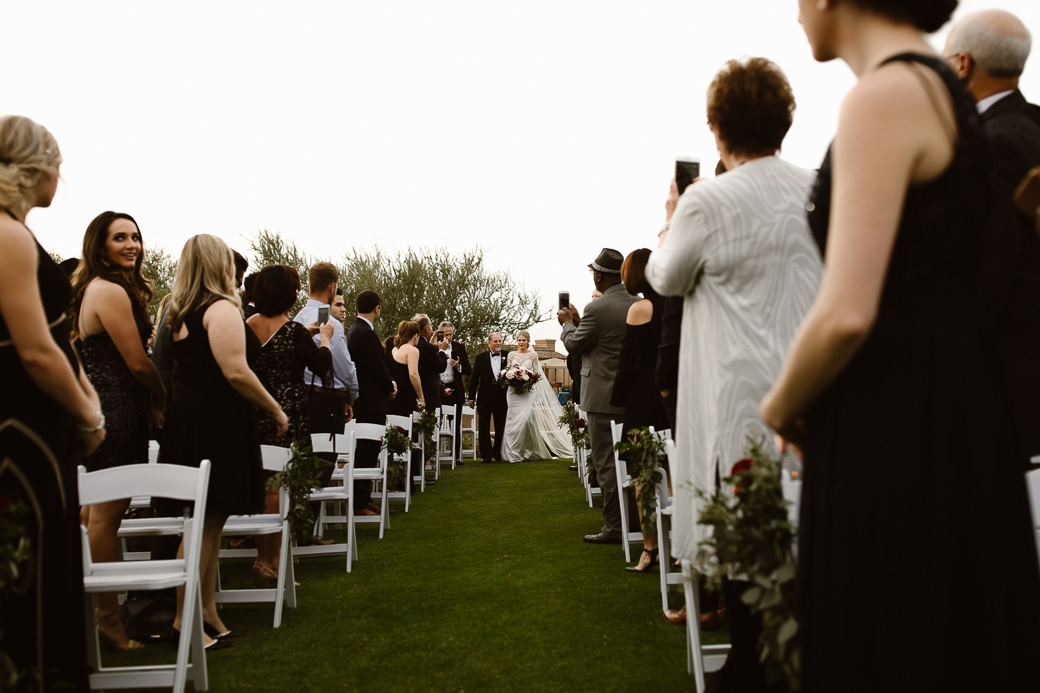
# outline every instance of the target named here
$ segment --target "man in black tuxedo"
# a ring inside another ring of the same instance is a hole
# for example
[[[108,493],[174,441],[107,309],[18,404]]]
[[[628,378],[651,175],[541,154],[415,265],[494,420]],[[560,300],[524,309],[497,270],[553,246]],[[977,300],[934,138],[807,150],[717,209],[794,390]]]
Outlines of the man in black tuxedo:
[[[386,425],[387,402],[396,395],[397,389],[390,375],[383,346],[374,329],[374,323],[379,318],[381,298],[375,291],[366,290],[359,293],[356,300],[357,317],[347,332],[347,345],[356,369],[359,394],[353,405],[353,412],[357,422]],[[355,468],[373,468],[377,466],[381,445],[379,441],[362,440],[357,442]],[[364,509],[377,514],[380,510],[371,500],[371,481],[355,481],[353,490],[355,507],[359,514],[365,514]]]
[[[434,335],[431,319],[424,314],[418,314],[412,320],[418,324],[420,331],[420,337],[417,346],[419,353],[418,369],[421,381],[426,406],[425,410],[440,415],[441,401],[440,374],[444,372],[448,366],[448,359],[444,350],[445,344]]]
[[[1001,10],[985,10],[968,15],[958,22],[950,32],[944,53],[954,70],[974,97],[984,131],[991,142],[998,176],[1006,189],[1012,194],[1031,169],[1040,165],[1040,107],[1029,103],[1017,88],[1029,54],[1031,40],[1029,32],[1016,16]]]
[[[453,340],[454,328],[450,322],[444,321],[439,325],[438,330],[442,332],[444,337],[443,343],[447,345],[444,351],[448,359],[448,365],[440,376],[442,388],[442,405],[452,406],[465,404],[465,388],[463,377],[471,375],[472,371],[465,345]],[[461,426],[462,422],[461,409],[459,415],[455,417],[454,424],[455,457],[458,465],[462,465],[461,452]],[[450,393],[444,393],[450,389]]]
[[[479,420],[478,437],[482,463],[501,462],[501,450],[508,407],[507,403],[506,390],[498,385],[498,377],[505,365],[507,353],[502,350],[503,339],[499,333],[492,333],[488,340],[488,351],[476,356],[469,386],[470,407],[475,402]],[[492,416],[494,420],[496,435],[493,450],[491,445],[490,428]]]

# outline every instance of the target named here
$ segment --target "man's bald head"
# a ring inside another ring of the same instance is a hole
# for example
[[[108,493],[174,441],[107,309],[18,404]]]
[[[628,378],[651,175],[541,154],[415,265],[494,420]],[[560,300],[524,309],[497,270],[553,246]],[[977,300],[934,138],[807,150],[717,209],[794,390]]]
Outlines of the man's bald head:
[[[961,19],[950,31],[944,53],[949,60],[963,53],[969,54],[975,65],[990,77],[1000,79],[1017,79],[1022,73],[1031,49],[1031,35],[1027,28],[1015,15],[1002,10],[990,9],[970,14]]]

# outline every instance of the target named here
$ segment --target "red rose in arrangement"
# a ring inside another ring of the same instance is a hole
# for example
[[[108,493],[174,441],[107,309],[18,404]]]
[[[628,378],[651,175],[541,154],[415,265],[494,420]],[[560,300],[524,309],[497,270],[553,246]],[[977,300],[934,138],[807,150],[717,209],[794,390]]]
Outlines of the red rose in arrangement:
[[[580,429],[584,428],[586,424],[586,422],[583,418],[579,418],[577,422],[577,427]]]
[[[400,426],[397,426],[397,430],[402,434],[407,434],[407,430],[404,428]]]
[[[735,476],[743,472],[749,471],[754,460],[749,458],[744,458],[734,464],[731,470],[730,476]]]

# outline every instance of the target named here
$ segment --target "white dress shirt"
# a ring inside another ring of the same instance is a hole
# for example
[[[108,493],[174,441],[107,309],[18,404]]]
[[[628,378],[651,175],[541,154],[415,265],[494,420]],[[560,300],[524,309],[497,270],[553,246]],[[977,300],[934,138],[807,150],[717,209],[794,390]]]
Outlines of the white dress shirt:
[[[330,341],[329,347],[332,354],[334,383],[334,390],[347,390],[349,399],[352,402],[357,399],[359,391],[355,366],[350,356],[347,344],[345,331],[340,321],[330,317],[334,333]],[[306,304],[295,317],[294,321],[305,326],[316,321],[318,314],[318,308],[324,304],[314,299],[309,299]],[[321,380],[307,368],[304,372],[304,381],[306,385],[322,386]],[[321,335],[317,333],[314,337],[315,345],[320,344]]]
[[[1010,94],[1014,93],[1014,90],[1006,90],[987,97],[977,102],[976,106],[979,114],[982,114],[999,101]]]
[[[491,365],[494,376],[496,380],[499,378],[502,366],[501,351],[497,353],[489,352],[491,359]]]
[[[440,375],[440,379],[443,384],[448,385],[453,384],[455,377],[453,368],[450,362],[453,358],[452,353],[452,345],[449,343],[448,349],[445,351],[448,361],[445,371]]]

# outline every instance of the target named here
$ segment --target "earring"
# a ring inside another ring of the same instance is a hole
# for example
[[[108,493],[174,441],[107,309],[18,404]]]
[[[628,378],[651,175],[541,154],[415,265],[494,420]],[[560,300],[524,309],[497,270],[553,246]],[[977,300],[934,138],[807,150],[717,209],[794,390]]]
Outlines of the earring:
[[[816,9],[820,11],[823,11],[827,9],[827,4],[826,0],[819,0],[816,5]]]

